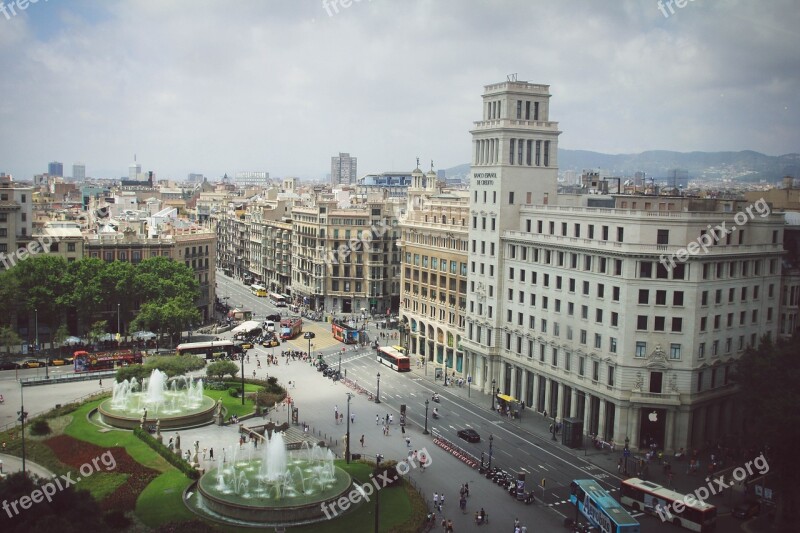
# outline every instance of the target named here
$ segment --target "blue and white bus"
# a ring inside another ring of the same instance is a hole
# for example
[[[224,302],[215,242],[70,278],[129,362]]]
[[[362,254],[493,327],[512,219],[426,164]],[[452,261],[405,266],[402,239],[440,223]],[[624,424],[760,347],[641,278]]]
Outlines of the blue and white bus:
[[[640,533],[640,525],[607,491],[603,489],[597,481],[592,479],[573,480],[570,486],[570,501],[588,520],[593,526],[598,528],[604,533]]]

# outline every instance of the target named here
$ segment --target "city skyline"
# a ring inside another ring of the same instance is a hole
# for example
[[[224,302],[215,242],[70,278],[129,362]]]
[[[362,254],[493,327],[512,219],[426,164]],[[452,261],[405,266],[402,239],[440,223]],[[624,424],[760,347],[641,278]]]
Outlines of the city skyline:
[[[517,73],[518,79],[552,86],[554,96],[550,104],[562,131],[561,148],[628,154],[653,149],[684,151],[753,150],[775,155],[798,152],[797,57],[796,12],[789,1],[771,3],[769,12],[753,2],[728,2],[723,5],[693,2],[671,12],[655,3],[623,2],[600,9],[582,0],[551,5],[509,0],[482,7],[447,1],[430,4],[375,0],[326,9],[324,2],[242,4],[233,10],[214,2],[173,2],[167,5],[85,2],[32,4],[11,18],[0,16],[0,39],[11,52],[0,59],[4,69],[0,169],[23,181],[44,172],[48,161],[87,161],[91,177],[125,177],[132,153],[138,153],[144,171],[153,170],[161,178],[183,179],[194,171],[211,177],[257,167],[279,176],[324,179],[332,155],[344,146],[359,158],[360,174],[409,167],[415,156],[433,157],[440,169],[468,162],[475,89]]]

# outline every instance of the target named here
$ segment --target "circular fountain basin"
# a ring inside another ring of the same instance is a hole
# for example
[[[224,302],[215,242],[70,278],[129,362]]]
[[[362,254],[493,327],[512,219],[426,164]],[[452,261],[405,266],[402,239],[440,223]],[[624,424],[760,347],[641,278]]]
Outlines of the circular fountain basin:
[[[162,430],[169,429],[193,427],[210,424],[213,420],[216,403],[211,397],[204,396],[199,400],[198,405],[187,406],[171,409],[171,395],[183,395],[182,392],[169,392],[164,392],[165,398],[164,402],[156,412],[150,407],[147,417],[148,424],[155,424],[156,419],[160,420],[160,426]],[[144,393],[132,393],[130,405],[136,407],[122,408],[113,407],[111,399],[102,402],[98,408],[98,412],[103,422],[112,426],[123,429],[133,429],[141,425],[141,417],[143,410],[139,405],[139,394],[144,405]]]
[[[220,517],[232,521],[265,526],[275,526],[315,522],[328,519],[324,511],[330,507],[323,504],[335,502],[352,490],[353,485],[351,476],[337,467],[333,467],[332,472],[323,482],[316,481],[315,462],[303,460],[290,460],[288,464],[289,482],[293,488],[280,490],[283,481],[270,481],[261,474],[261,460],[256,459],[239,463],[236,467],[227,464],[223,469],[227,475],[234,474],[233,481],[220,485],[218,469],[213,469],[203,475],[197,484],[197,490],[203,506]],[[238,491],[234,488],[230,484],[238,484]]]

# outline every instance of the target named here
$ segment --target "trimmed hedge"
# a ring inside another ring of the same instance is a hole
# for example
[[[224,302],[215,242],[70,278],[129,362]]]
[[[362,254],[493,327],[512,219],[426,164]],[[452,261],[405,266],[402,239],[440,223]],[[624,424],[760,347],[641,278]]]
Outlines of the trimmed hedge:
[[[138,427],[133,430],[134,435],[145,443],[161,456],[191,479],[196,480],[200,478],[200,473],[181,457],[172,451],[165,445],[159,442],[151,435],[146,431]]]

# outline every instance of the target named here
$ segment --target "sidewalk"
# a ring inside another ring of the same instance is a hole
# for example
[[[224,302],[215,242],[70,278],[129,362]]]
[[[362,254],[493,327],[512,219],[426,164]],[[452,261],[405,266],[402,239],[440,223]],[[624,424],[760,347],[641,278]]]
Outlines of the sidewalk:
[[[2,472],[5,475],[18,472],[22,470],[22,458],[6,454],[0,454],[0,459],[2,462],[3,467]],[[25,464],[27,473],[31,473],[43,478],[50,478],[54,476],[54,474],[43,467],[27,459],[26,460]]]
[[[617,472],[618,461],[623,458],[622,446],[618,444],[614,451],[608,449],[596,450],[589,441],[587,449],[572,449],[561,444],[561,434],[557,435],[557,442],[553,442],[550,429],[552,418],[544,418],[542,414],[526,407],[522,412],[520,420],[499,415],[496,411],[492,411],[492,395],[480,392],[479,388],[465,385],[461,387],[454,385],[444,386],[442,379],[434,380],[435,370],[429,361],[426,377],[425,367],[419,368],[412,364],[412,373],[425,380],[442,394],[458,397],[463,403],[469,403],[486,412],[484,416],[490,419],[500,420],[524,433],[540,438],[551,444],[604,470],[612,477],[621,480],[627,477]],[[699,458],[699,470],[695,473],[688,473],[688,459],[677,461],[670,457],[673,476],[671,486],[666,475],[657,460],[650,461],[646,479],[683,494],[690,494],[700,487],[707,487],[709,483],[704,479],[709,475],[706,468],[710,461],[710,453],[700,453]],[[719,508],[717,514],[725,514],[744,498],[744,487],[737,482],[732,489],[726,489],[722,494],[712,495],[708,501]],[[726,464],[724,468],[715,472],[711,481],[724,474],[726,482],[730,479],[730,472],[740,464]],[[644,453],[632,453],[628,459],[629,472],[635,467],[635,460],[644,459]],[[508,464],[502,466],[513,467],[517,465]]]

